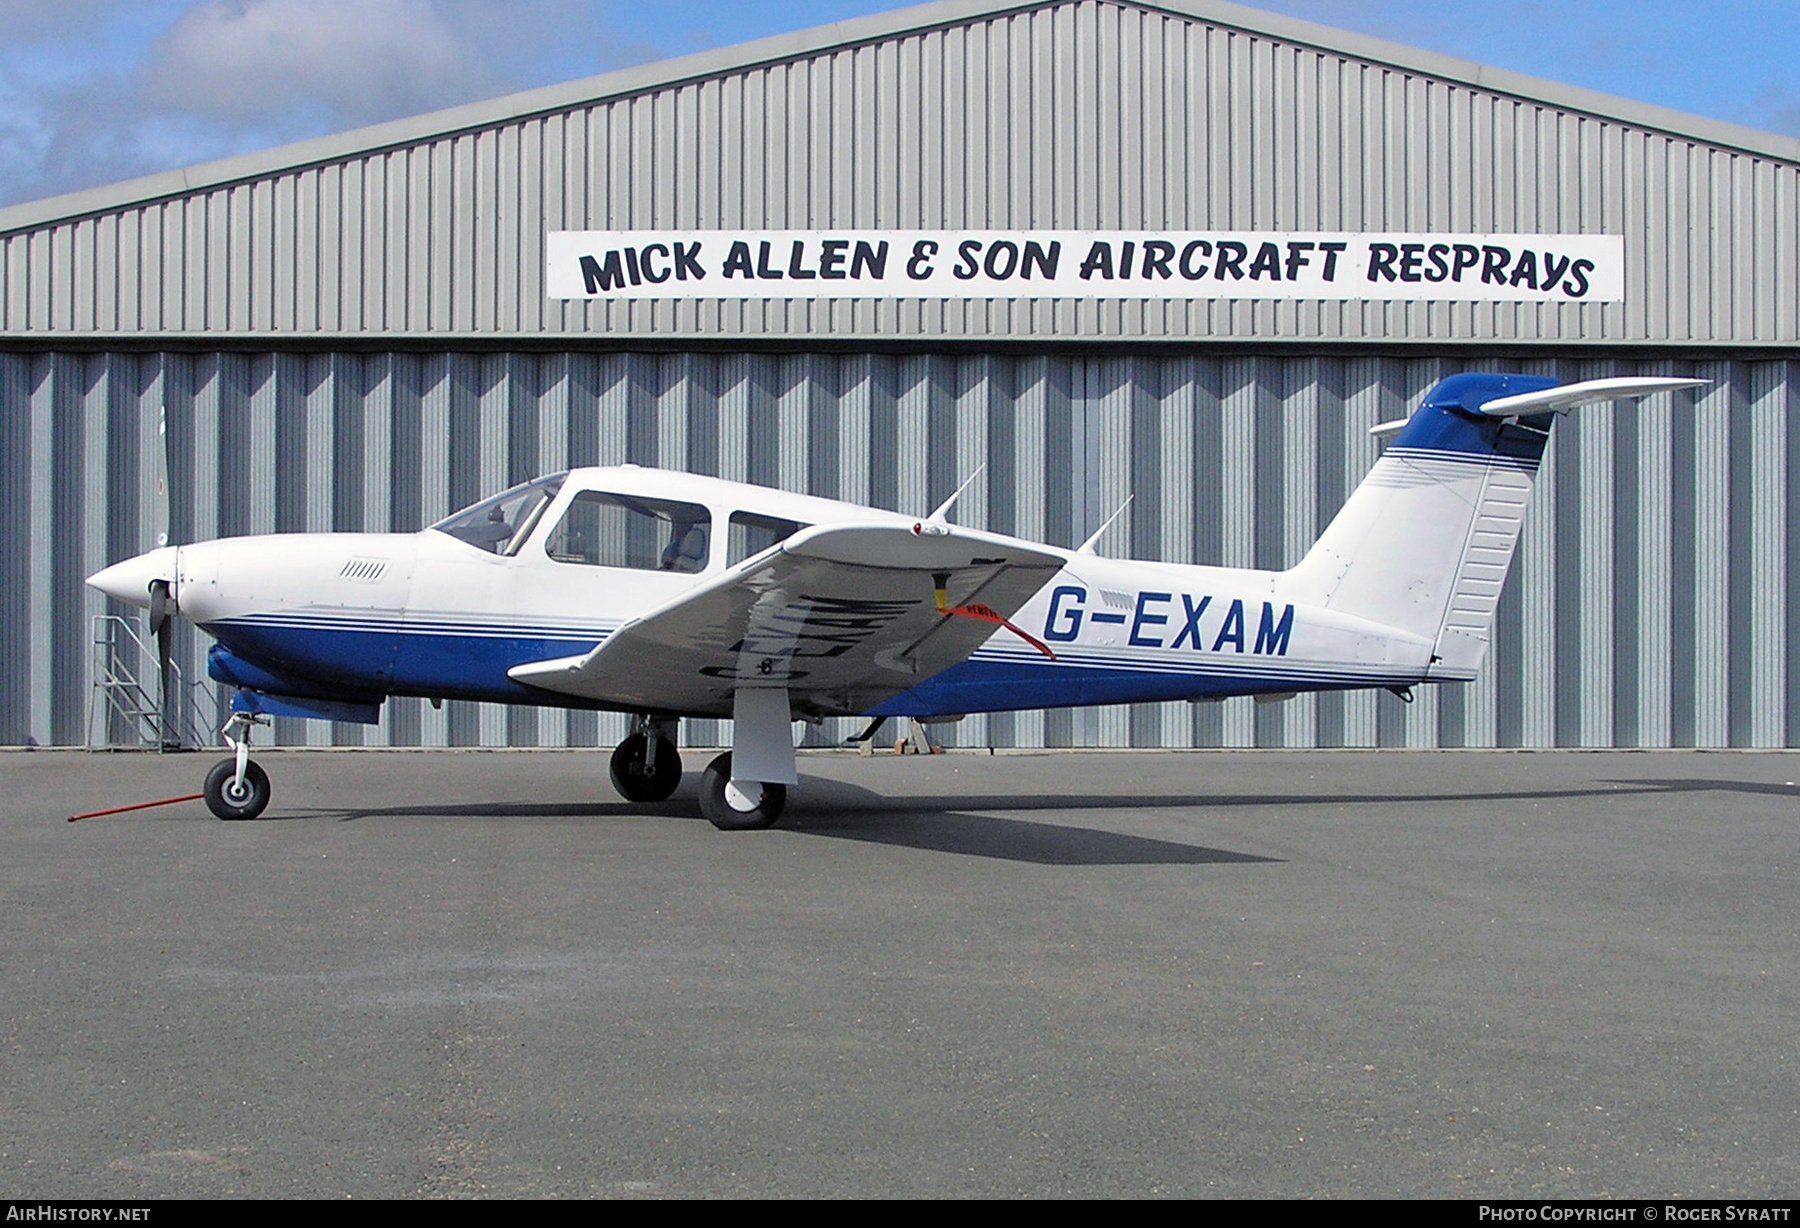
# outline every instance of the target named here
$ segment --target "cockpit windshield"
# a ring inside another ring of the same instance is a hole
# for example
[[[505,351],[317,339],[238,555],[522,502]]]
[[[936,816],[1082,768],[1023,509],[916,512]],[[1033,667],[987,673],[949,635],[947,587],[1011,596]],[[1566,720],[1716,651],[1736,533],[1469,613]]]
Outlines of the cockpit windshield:
[[[565,472],[550,475],[519,485],[456,513],[430,527],[484,550],[506,556],[514,555],[529,537],[545,510],[555,498],[567,476]]]

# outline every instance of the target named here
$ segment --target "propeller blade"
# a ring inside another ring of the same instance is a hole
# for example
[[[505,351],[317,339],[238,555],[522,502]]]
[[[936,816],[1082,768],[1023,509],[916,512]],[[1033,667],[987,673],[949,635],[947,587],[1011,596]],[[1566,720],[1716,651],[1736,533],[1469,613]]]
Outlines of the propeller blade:
[[[158,441],[152,511],[153,545],[158,548],[170,544],[171,522],[169,479],[167,419],[166,405],[159,410]]]
[[[160,578],[151,580],[148,587],[150,600],[148,618],[151,632],[161,638],[173,615],[175,603],[172,594],[172,586],[169,580]]]
[[[173,653],[174,617],[177,605],[171,580],[157,579],[150,583],[149,623],[156,640],[159,684],[158,703],[161,742],[164,750],[180,749],[179,694],[174,682]],[[171,542],[170,467],[167,403],[166,368],[161,376],[162,397],[159,402],[155,481],[151,511],[155,548],[167,547]]]
[[[164,749],[179,749],[178,719],[172,709],[179,700],[173,681],[173,645],[175,602],[170,581],[158,578],[150,583],[149,625],[156,642],[158,661],[158,708],[160,720],[160,739]]]

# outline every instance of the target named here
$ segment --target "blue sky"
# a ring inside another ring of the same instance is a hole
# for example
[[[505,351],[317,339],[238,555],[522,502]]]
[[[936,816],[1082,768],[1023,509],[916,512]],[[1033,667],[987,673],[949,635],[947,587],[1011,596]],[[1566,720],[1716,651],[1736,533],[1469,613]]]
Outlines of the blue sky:
[[[64,0],[0,0],[0,204],[13,203],[658,59],[891,9],[884,0],[664,0]],[[1800,8],[1790,0],[1644,0],[1629,4],[1611,0],[1267,0],[1261,7],[1481,62],[1762,129],[1800,136]]]

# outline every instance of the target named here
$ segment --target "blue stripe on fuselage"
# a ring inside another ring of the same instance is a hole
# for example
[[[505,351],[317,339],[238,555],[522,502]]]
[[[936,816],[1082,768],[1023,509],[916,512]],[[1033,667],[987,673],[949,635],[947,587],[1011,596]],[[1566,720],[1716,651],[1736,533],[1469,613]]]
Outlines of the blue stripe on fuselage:
[[[403,630],[401,623],[380,631],[367,619],[334,626],[332,618],[280,618],[229,619],[202,628],[245,659],[275,671],[356,691],[512,703],[543,704],[546,692],[520,685],[507,677],[507,670],[524,663],[587,654],[606,636],[598,630],[586,635],[547,634],[536,628],[483,624],[460,632]],[[590,706],[571,698],[566,707]]]
[[[370,692],[578,708],[598,706],[573,697],[559,697],[511,681],[506,670],[530,662],[586,654],[606,637],[600,629],[584,636],[548,635],[539,629],[491,624],[472,625],[461,631],[378,630],[375,620],[311,616],[287,618],[268,616],[208,624],[204,629],[237,654],[274,672],[317,684],[305,688],[306,694],[328,694],[339,688],[362,697]],[[1363,687],[1395,684],[1394,676],[1287,667],[1265,657],[1268,668],[1236,669],[1209,653],[1203,665],[1189,669],[1166,659],[1138,666],[998,659],[984,655],[956,665],[870,710],[871,715],[929,716]]]
[[[977,657],[945,670],[869,711],[870,716],[937,716],[970,713],[1193,699],[1325,689],[1346,689],[1393,684],[1398,680],[1390,675],[1344,675],[1322,685],[1318,673],[1248,672],[1185,672],[996,660]]]

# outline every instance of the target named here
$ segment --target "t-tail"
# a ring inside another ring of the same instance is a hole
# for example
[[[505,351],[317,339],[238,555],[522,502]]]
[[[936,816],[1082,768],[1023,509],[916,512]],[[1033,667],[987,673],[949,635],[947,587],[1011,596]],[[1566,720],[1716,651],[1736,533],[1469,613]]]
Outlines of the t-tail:
[[[1534,479],[1557,415],[1576,406],[1643,396],[1707,384],[1705,380],[1662,378],[1614,378],[1564,385],[1549,377],[1474,373],[1451,376],[1434,385],[1408,420],[1375,427],[1373,434],[1392,434],[1392,442],[1304,559],[1285,576],[1298,600],[1400,629],[1434,643],[1426,678],[1447,681],[1473,679],[1485,656],[1499,599],[1530,501]]]

